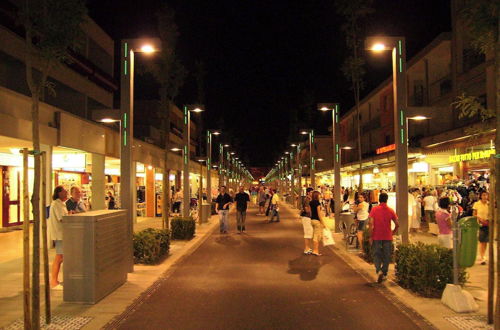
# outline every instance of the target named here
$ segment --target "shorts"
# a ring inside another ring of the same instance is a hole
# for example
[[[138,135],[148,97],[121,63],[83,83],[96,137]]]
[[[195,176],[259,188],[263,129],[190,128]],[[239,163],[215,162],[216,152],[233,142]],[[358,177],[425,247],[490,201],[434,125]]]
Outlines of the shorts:
[[[58,254],[62,255],[63,253],[63,241],[61,240],[55,240],[55,246],[56,254]]]
[[[366,226],[366,222],[368,221],[364,220],[362,221],[358,221],[357,228],[358,231],[364,231],[364,230]]]
[[[313,241],[317,242],[321,242],[323,237],[323,227],[322,223],[318,220],[311,220],[311,222],[313,229]]]
[[[311,219],[308,217],[301,217],[302,222],[304,231],[304,237],[305,239],[309,239],[313,238],[313,227],[311,223]]]
[[[489,241],[489,226],[483,226],[479,228],[479,242],[484,243],[488,243]]]
[[[265,205],[265,201],[261,201],[263,202],[259,202],[259,207],[264,207]]]

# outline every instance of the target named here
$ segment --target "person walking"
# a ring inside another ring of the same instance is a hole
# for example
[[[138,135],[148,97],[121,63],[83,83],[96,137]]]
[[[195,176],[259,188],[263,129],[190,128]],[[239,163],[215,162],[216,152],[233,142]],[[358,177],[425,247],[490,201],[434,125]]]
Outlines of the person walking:
[[[246,214],[248,203],[250,200],[249,194],[244,191],[244,187],[241,186],[239,189],[239,192],[235,195],[236,209],[237,229],[240,234],[246,230],[245,226]]]
[[[439,199],[439,209],[436,211],[435,216],[439,231],[438,239],[439,245],[450,249],[453,247],[452,234],[452,228],[451,215],[449,211],[450,201],[449,197],[443,197]]]
[[[355,221],[357,228],[357,237],[360,249],[363,251],[363,235],[369,215],[369,204],[365,200],[365,196],[362,194],[358,194],[358,204],[354,207],[354,211],[356,214],[356,221]]]
[[[115,198],[114,197],[112,192],[110,190],[108,193],[108,196],[106,196],[106,199],[108,203],[108,209],[112,210],[116,208]]]
[[[423,200],[424,207],[425,219],[428,227],[430,223],[435,223],[435,211],[437,203],[437,199],[436,198],[431,192],[427,192],[427,193]]]
[[[303,199],[302,204],[301,212],[300,214],[304,232],[304,254],[308,255],[313,253],[311,246],[311,241],[313,237],[313,229],[311,221],[311,212],[310,203],[312,200],[312,194],[313,188],[306,188],[306,194]]]
[[[178,187],[174,196],[173,210],[172,210],[174,214],[179,214],[180,212],[181,205],[183,198],[183,194],[182,192]]]
[[[227,234],[229,230],[228,216],[230,205],[232,204],[233,200],[230,195],[226,191],[226,186],[220,186],[220,192],[216,199],[216,209],[219,215],[219,225],[221,234]]]
[[[473,208],[473,216],[476,216],[478,222],[480,226],[479,231],[479,236],[480,258],[481,265],[486,265],[486,260],[485,255],[487,247],[489,240],[489,222],[490,218],[489,209],[489,196],[488,192],[484,191],[480,193],[480,200],[474,203]]]
[[[324,222],[324,216],[323,212],[321,208],[320,197],[320,192],[314,191],[311,196],[311,200],[309,204],[311,212],[311,224],[313,228],[313,238],[312,236],[313,244],[313,250],[311,254],[317,256],[321,256],[319,249],[320,242],[322,242],[323,236],[323,230],[326,226]]]
[[[269,222],[280,222],[279,206],[279,202],[280,200],[276,190],[270,189],[271,194],[270,207],[270,212],[271,216]],[[277,220],[273,220],[276,216]]]
[[[267,198],[267,196],[266,194],[263,186],[262,185],[259,189],[258,196],[257,196],[259,208],[259,214],[257,215],[265,215],[265,206]]]
[[[70,192],[71,197],[66,201],[66,207],[69,213],[78,213],[87,212],[86,207],[82,200],[81,199],[82,194],[80,189],[78,186],[75,186],[71,187]]]
[[[62,218],[69,214],[65,204],[68,194],[67,190],[62,186],[57,186],[54,190],[50,207],[48,225],[49,234],[52,240],[55,241],[55,246],[56,254],[52,266],[50,285],[52,289],[58,290],[62,290],[62,286],[58,280],[61,265],[63,261],[63,237]]]
[[[394,210],[387,205],[388,195],[382,192],[379,196],[379,205],[372,208],[372,209],[369,215],[369,221],[370,243],[372,246],[375,268],[378,276],[377,282],[380,283],[386,280],[391,259],[393,235],[397,233],[399,226],[398,218]],[[395,225],[395,229],[391,231],[391,220]]]

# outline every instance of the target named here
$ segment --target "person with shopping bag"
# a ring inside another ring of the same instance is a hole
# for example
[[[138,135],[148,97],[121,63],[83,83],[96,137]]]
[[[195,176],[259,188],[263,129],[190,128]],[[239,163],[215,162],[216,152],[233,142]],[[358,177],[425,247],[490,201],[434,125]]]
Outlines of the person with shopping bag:
[[[300,214],[301,220],[303,226],[304,234],[304,254],[308,255],[312,254],[313,250],[311,248],[311,241],[313,237],[313,228],[311,222],[311,214],[310,203],[313,197],[311,197],[313,189],[309,187],[306,190],[306,194],[302,201],[302,209]]]
[[[320,194],[317,190],[312,193],[312,199],[310,203],[309,203],[311,211],[311,222],[313,229],[313,250],[312,255],[321,256],[321,254],[319,251],[319,246],[323,239],[323,231],[325,227],[324,216],[322,209],[321,211]]]

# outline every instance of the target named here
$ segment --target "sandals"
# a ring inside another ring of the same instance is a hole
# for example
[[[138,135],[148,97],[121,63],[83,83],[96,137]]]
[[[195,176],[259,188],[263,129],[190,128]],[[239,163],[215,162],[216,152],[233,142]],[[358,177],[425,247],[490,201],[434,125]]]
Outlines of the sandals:
[[[312,249],[310,249],[308,250],[303,252],[305,256],[306,255],[311,255],[313,253]]]
[[[312,252],[311,254],[315,256],[322,256],[322,254],[320,253],[316,253]]]

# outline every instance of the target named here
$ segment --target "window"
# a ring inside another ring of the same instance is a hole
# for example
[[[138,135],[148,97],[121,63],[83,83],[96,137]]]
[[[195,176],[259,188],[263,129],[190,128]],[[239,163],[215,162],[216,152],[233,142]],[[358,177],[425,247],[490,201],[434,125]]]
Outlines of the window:
[[[451,79],[446,79],[441,82],[440,83],[440,96],[442,96],[452,91],[452,83]]]
[[[413,105],[416,106],[423,106],[424,104],[424,89],[423,82],[420,80],[416,80],[418,81],[414,81],[413,92]]]
[[[485,62],[485,55],[479,51],[473,48],[464,48],[463,51],[463,71],[466,72],[480,64]]]

